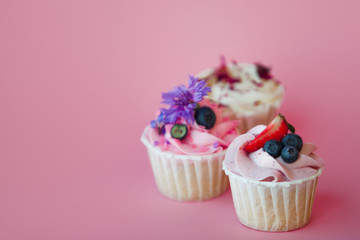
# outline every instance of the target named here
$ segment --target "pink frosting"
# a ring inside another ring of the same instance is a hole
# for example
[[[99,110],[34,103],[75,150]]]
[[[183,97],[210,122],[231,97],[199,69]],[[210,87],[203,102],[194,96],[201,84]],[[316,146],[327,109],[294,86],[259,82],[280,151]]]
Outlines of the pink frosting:
[[[202,106],[210,106],[216,115],[216,123],[212,129],[206,129],[202,126],[199,126],[195,121],[192,125],[187,124],[188,130],[188,134],[182,141],[171,137],[170,132],[173,124],[167,124],[165,127],[165,135],[160,135],[157,128],[147,127],[146,132],[148,140],[163,151],[167,151],[178,154],[193,155],[203,155],[215,153],[226,149],[230,144],[238,135],[235,128],[238,126],[238,121],[231,120],[221,115],[221,108],[219,105],[208,100],[204,100],[199,103]],[[186,124],[184,120],[179,122],[180,123]]]
[[[248,153],[242,149],[267,127],[263,125],[259,125],[247,131],[248,133],[241,135],[234,140],[228,148],[224,162],[224,168],[225,168],[235,173],[248,178],[261,181],[273,181],[277,182],[282,181],[288,181],[306,178],[311,176],[324,166],[324,161],[313,152],[318,148],[312,143],[304,143],[298,159],[293,163],[290,164],[283,161],[281,156],[276,159],[261,149],[251,153]]]

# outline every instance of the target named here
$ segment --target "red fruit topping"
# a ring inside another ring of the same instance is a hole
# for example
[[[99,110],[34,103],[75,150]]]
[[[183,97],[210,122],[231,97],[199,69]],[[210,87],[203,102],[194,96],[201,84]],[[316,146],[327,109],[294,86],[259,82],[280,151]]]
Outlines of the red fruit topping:
[[[287,122],[285,118],[282,114],[278,114],[266,128],[252,141],[247,145],[243,149],[248,152],[253,152],[263,147],[265,143],[269,140],[273,139],[276,140],[281,141],[283,137],[287,134],[289,129],[292,133],[293,132],[295,131],[294,127],[287,123]]]
[[[255,63],[256,67],[257,65],[257,70],[259,77],[263,79],[268,80],[272,78],[272,75],[270,73],[271,69],[268,67],[260,63]]]
[[[221,62],[220,66],[216,69],[214,73],[218,80],[219,81],[228,82],[230,85],[230,89],[233,90],[234,88],[234,83],[241,82],[241,79],[239,78],[233,78],[229,72],[227,67],[226,65],[226,61],[224,56],[221,56]]]

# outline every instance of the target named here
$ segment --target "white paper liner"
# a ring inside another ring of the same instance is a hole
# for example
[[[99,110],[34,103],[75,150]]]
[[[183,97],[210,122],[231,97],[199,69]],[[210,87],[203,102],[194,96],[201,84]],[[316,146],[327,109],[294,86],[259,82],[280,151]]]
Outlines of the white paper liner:
[[[318,179],[323,169],[319,169],[317,173],[310,177],[303,179],[286,182],[262,182],[245,178],[238,175],[232,172],[228,169],[224,169],[229,178],[234,203],[237,216],[241,223],[246,226],[257,230],[266,231],[288,231],[300,228],[309,222]]]
[[[277,114],[277,112],[278,108],[274,106],[271,106],[264,108],[260,111],[252,113],[254,114],[248,115],[244,115],[240,112],[233,112],[235,111],[229,109],[230,113],[229,114],[231,119],[238,120],[239,120],[238,131],[239,129],[240,133],[245,133],[250,129],[255,126],[262,124],[263,125],[267,125],[274,119]]]
[[[144,135],[140,139],[147,148],[148,153],[158,190],[164,195],[172,199],[183,201],[199,201],[213,198],[218,196],[225,192],[230,184],[227,176],[222,170],[222,162],[224,159],[226,151],[221,152],[208,155],[192,156],[176,154],[161,151],[160,149],[152,145]]]

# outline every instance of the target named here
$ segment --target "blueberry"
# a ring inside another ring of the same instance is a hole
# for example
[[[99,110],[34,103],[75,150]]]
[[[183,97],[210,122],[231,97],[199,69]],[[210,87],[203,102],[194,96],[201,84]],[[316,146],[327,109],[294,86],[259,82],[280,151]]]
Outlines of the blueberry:
[[[276,158],[280,156],[281,155],[282,145],[280,142],[280,141],[275,140],[271,139],[273,140],[268,140],[265,144],[263,148],[264,151],[268,153],[273,157]]]
[[[299,151],[295,147],[291,146],[286,146],[282,149],[281,154],[281,156],[284,161],[284,162],[288,163],[292,163],[296,161],[298,159],[299,155]]]
[[[197,124],[203,126],[207,129],[211,129],[214,125],[216,121],[216,116],[213,110],[209,107],[208,107],[204,106],[206,107],[201,107],[195,111],[195,120]]]
[[[174,124],[170,131],[171,137],[181,140],[185,138],[188,132],[187,126],[184,124]]]
[[[301,151],[303,144],[303,142],[300,136],[296,134],[292,133],[288,133],[282,140],[282,144],[285,146],[292,146],[296,148],[297,148],[298,151]]]

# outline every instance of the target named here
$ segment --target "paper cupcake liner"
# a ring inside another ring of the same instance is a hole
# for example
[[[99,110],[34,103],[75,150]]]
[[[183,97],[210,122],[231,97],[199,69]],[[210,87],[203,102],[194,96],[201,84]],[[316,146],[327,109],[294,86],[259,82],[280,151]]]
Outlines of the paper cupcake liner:
[[[287,182],[262,182],[248,179],[240,176],[228,170],[224,170],[229,177],[233,200],[238,218],[243,225],[257,230],[266,231],[288,231],[300,228],[307,224],[310,219],[318,178],[322,172],[321,168],[316,174],[308,178],[304,179]]]
[[[259,124],[268,125],[275,117],[277,113],[278,108],[274,106],[270,106],[268,107],[263,109],[259,111],[252,113],[254,114],[244,116],[243,113],[239,112],[235,112],[231,110],[228,111],[232,112],[230,114],[230,118],[233,119],[240,120],[239,122],[238,129],[240,133],[244,133],[246,132],[253,127],[259,125]]]
[[[162,151],[151,144],[144,135],[141,140],[147,148],[148,153],[158,190],[164,195],[172,199],[183,201],[199,201],[213,198],[220,195],[225,192],[229,185],[228,177],[226,175],[222,170],[222,162],[225,156],[225,151],[208,155],[194,156],[180,155]]]

